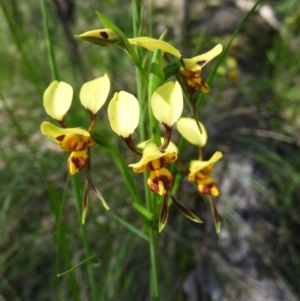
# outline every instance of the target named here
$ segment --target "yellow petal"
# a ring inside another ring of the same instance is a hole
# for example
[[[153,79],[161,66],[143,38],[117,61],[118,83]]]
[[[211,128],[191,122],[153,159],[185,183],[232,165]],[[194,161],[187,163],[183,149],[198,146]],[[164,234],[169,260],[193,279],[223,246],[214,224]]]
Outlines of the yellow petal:
[[[206,145],[207,137],[207,133],[202,123],[198,122],[202,132],[201,134],[200,131],[198,127],[197,128],[196,120],[191,118],[183,117],[178,120],[176,124],[178,132],[189,142],[192,144],[199,146],[201,148]]]
[[[153,94],[151,100],[151,104],[153,113],[156,119],[170,127],[179,119],[182,113],[183,107],[183,97],[182,90],[180,85],[177,81],[175,82],[168,82],[159,87]]]
[[[167,153],[165,152],[161,152],[157,146],[154,142],[151,141],[146,144],[144,149],[143,151],[143,155],[140,161],[136,163],[130,164],[128,166],[133,168],[135,169],[139,169],[143,167],[143,166],[147,164],[151,161],[161,158]]]
[[[118,135],[124,138],[129,137],[134,131],[138,124],[139,120],[139,105],[138,101],[135,96],[131,94],[124,91],[119,92],[115,94],[108,107],[108,115],[110,124],[113,131]]]
[[[49,86],[44,93],[43,98],[43,102],[46,113],[54,119],[61,121],[69,109],[70,108],[73,96],[73,91],[72,87],[68,84],[64,82],[53,81]]]
[[[90,137],[90,133],[87,131],[80,128],[61,128],[49,122],[43,122],[41,125],[41,131],[43,135],[47,135],[51,140],[57,143],[59,143],[59,142],[56,138],[60,136],[71,134],[76,134],[81,135],[86,137]]]
[[[211,164],[217,163],[216,162],[220,159],[221,159],[223,155],[222,154],[220,151],[216,151],[213,156],[207,161],[194,160],[190,162],[190,173],[192,174],[202,170],[207,167]]]
[[[162,40],[158,40],[153,38],[147,37],[138,37],[136,38],[128,39],[129,43],[131,44],[140,46],[145,48],[151,51],[153,51],[156,49],[163,50],[161,51],[169,53],[180,59],[181,57],[181,53],[174,47],[170,44]]]
[[[202,70],[200,69],[204,66],[215,57],[221,53],[223,49],[223,46],[220,44],[218,44],[211,50],[206,53],[203,54],[192,58],[190,59],[183,59],[185,67],[185,69],[193,71]]]
[[[104,104],[107,98],[110,88],[110,82],[109,78],[106,74],[103,76],[88,82],[83,85],[80,91],[80,99],[81,103],[84,107],[95,115]]]
[[[118,44],[121,40],[119,36],[111,29],[98,29],[90,31],[89,31],[77,36],[81,39],[103,46],[107,46],[115,44]]]

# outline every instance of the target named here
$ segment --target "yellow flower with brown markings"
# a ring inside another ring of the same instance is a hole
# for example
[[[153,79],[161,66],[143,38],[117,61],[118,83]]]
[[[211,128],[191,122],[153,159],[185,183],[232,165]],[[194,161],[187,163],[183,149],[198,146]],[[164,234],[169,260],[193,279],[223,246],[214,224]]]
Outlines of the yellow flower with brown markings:
[[[214,165],[218,160],[222,158],[223,154],[219,151],[218,151],[214,153],[214,154],[208,161],[196,160],[191,161],[189,171],[190,169],[190,172],[188,176],[188,180],[189,182],[193,182],[197,183],[198,191],[203,194],[208,194],[216,197],[217,196],[219,195],[219,190],[214,179],[208,176],[208,174],[212,172],[214,167]]]
[[[95,141],[90,137],[90,133],[88,131],[78,128],[61,128],[54,125],[48,122],[43,122],[41,126],[41,132],[45,135],[49,137],[52,141],[58,144],[63,151],[71,151],[71,154],[68,160],[68,167],[71,174],[73,175],[77,173],[81,170],[88,164],[89,160],[88,152],[88,148],[95,145]]]
[[[173,176],[167,168],[165,163],[170,163],[177,160],[177,147],[171,142],[166,150],[162,151],[155,143],[150,141],[145,146],[141,160],[139,162],[128,165],[133,168],[134,172],[138,173],[142,173],[148,168],[150,172],[149,177],[147,183],[150,190],[157,194],[162,195],[166,194],[171,188],[173,184],[174,180]]]

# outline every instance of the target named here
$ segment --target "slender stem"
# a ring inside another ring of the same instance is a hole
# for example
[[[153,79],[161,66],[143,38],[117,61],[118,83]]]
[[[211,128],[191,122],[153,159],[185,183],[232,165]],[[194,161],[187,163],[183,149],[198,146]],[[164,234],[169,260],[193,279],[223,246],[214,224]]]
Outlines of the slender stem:
[[[155,231],[150,225],[148,229],[149,243],[150,256],[151,268],[150,274],[151,284],[150,282],[151,288],[150,286],[151,292],[151,299],[152,301],[156,301],[160,300],[159,294],[158,279],[158,274],[157,265],[158,267],[157,258],[157,231]]]
[[[88,241],[87,236],[86,230],[84,226],[81,222],[82,215],[81,208],[82,204],[81,187],[77,175],[71,177],[72,184],[74,196],[76,201],[75,202],[79,225],[81,235],[86,257],[87,258],[91,257],[91,255]],[[91,288],[91,292],[92,298],[90,299],[94,301],[98,300],[97,297],[96,283],[92,267],[92,262],[88,260],[87,265],[87,266],[89,282]]]
[[[151,299],[157,301],[159,300],[158,278],[157,263],[157,231],[154,230],[152,223],[147,223],[145,226],[147,227],[149,239],[150,267],[150,285]],[[141,112],[139,127],[141,139],[142,141],[146,140],[145,138],[147,131],[147,127],[145,122],[146,114],[144,114],[147,103],[143,98],[143,90],[142,85],[143,83],[141,75],[146,71],[136,68],[136,79],[138,98],[140,104]],[[139,35],[141,27],[141,0],[132,0],[132,10],[134,33],[135,37]],[[157,119],[153,123],[153,116],[150,103],[150,99],[154,91],[154,85],[149,83],[152,81],[149,81],[148,86],[148,111],[150,115],[150,121],[152,129],[152,132],[154,132],[155,141],[160,142],[160,137]],[[144,173],[144,182],[145,196],[147,209],[155,215],[155,199],[154,195],[150,193],[147,184],[147,173]],[[140,49],[136,49],[139,60],[141,63],[141,54]]]

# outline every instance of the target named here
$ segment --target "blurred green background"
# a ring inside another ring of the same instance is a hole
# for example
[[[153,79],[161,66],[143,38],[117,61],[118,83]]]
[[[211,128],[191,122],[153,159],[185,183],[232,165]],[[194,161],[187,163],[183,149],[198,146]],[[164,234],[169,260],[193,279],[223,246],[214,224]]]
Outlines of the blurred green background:
[[[203,97],[199,114],[209,133],[207,156],[217,150],[224,152],[224,158],[216,166],[216,174],[222,195],[216,199],[216,204],[226,223],[218,237],[215,232],[211,214],[193,186],[184,179],[177,197],[204,220],[204,224],[194,224],[171,208],[168,225],[159,237],[159,271],[162,300],[300,300],[300,201],[299,147],[300,109],[300,5],[298,0],[262,1],[258,10],[250,17],[230,48],[211,86],[211,92]],[[49,119],[42,106],[43,92],[52,80],[48,63],[40,1],[1,0],[0,27],[0,140],[0,300],[13,301],[38,300],[149,300],[149,257],[147,244],[140,238],[135,236],[109,215],[92,193],[85,227],[81,228],[66,166],[67,156],[40,134],[40,123]],[[49,20],[49,27],[60,79],[74,86],[74,101],[67,120],[71,126],[88,124],[88,115],[79,105],[78,94],[83,83],[107,72],[112,82],[111,97],[115,91],[125,90],[135,94],[135,69],[119,48],[104,48],[74,39],[75,34],[103,27],[94,10],[99,10],[115,22],[128,36],[132,37],[131,5],[125,1],[98,1],[54,0],[45,2]],[[169,28],[167,40],[175,45],[187,57],[205,52],[217,43],[226,44],[251,7],[252,1],[166,1],[153,3],[153,36],[158,37],[164,29]],[[106,151],[97,146],[92,149],[93,160],[92,177],[111,207],[111,211],[142,230],[142,224],[131,206],[132,200],[114,161]],[[128,165],[134,160],[121,141],[111,133],[107,119],[106,106],[99,113],[97,131],[109,136],[122,152]],[[56,273],[65,271],[87,258],[86,253],[93,257],[89,260],[90,268],[84,263],[71,274],[58,278]],[[146,29],[149,18],[151,2],[144,2],[142,17]],[[187,146],[181,157],[185,162],[196,156],[196,150]],[[96,292],[91,292],[89,273],[96,279]],[[207,78],[214,61],[203,70],[203,79]],[[133,175],[137,186],[142,189],[141,175]],[[84,183],[84,175],[78,179]]]

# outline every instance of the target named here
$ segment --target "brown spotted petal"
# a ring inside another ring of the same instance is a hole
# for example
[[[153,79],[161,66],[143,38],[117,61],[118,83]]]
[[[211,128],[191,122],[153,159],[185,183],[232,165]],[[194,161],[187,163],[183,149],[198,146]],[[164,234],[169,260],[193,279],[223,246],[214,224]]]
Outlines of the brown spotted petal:
[[[78,134],[70,134],[66,135],[63,135],[56,138],[59,142],[59,144],[62,150],[67,151],[72,151],[70,150],[76,151],[80,151],[92,146],[95,145],[95,142],[91,137]]]
[[[211,195],[217,197],[219,194],[219,190],[214,179],[199,172],[196,175],[195,181],[198,187],[199,192],[203,194],[206,194]]]
[[[81,170],[88,164],[89,160],[87,149],[83,149],[85,150],[77,151],[73,151],[70,156],[68,160],[68,167],[71,174],[72,175],[73,175],[77,173]]]
[[[165,195],[170,190],[172,186],[174,181],[174,177],[166,167],[163,159],[159,159],[149,162],[148,166],[150,170],[149,178],[148,179],[147,183],[150,190],[160,195]]]
[[[191,211],[184,206],[172,195],[171,196],[173,203],[177,210],[179,211],[185,216],[191,220],[197,223],[203,223],[203,221],[199,218]]]
[[[161,232],[165,226],[167,222],[168,216],[168,205],[167,203],[168,195],[164,195],[164,197],[161,209],[159,220],[159,232]]]

